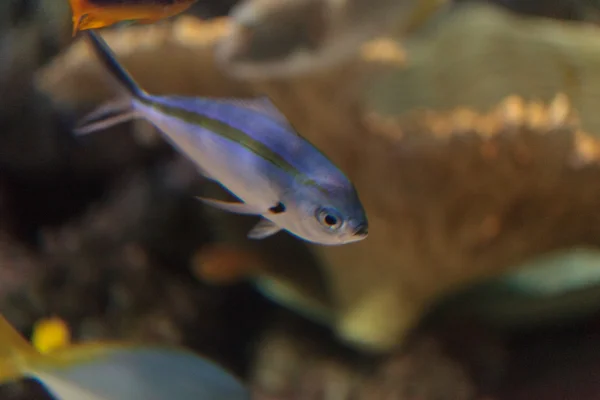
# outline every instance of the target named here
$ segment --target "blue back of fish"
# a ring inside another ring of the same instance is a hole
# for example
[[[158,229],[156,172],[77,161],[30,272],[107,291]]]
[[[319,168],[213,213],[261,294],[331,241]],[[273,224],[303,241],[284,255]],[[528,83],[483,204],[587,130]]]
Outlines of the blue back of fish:
[[[280,121],[267,114],[241,106],[234,101],[219,99],[197,98],[178,96],[152,96],[153,101],[164,103],[194,112],[209,118],[220,121],[260,142],[272,152],[279,155],[302,174],[313,177],[324,177],[329,176],[339,182],[347,181],[345,175],[321,152],[304,138],[297,134],[289,124]]]

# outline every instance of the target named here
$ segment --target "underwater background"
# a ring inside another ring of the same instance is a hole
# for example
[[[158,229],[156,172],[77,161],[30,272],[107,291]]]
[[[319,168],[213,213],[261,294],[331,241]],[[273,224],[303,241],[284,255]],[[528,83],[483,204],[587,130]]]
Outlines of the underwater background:
[[[201,0],[180,16],[148,25],[107,27],[102,33],[119,58],[149,93],[242,98],[267,93],[299,131],[336,162],[355,184],[370,218],[369,237],[362,242],[333,248],[307,244],[285,233],[257,242],[244,237],[257,218],[230,214],[202,205],[194,196],[224,192],[167,144],[149,124],[134,120],[81,139],[70,132],[76,120],[113,95],[113,86],[80,37],[73,37],[70,9],[67,0],[5,0],[0,3],[0,312],[28,337],[39,319],[58,316],[69,324],[74,340],[119,339],[179,344],[215,360],[245,380],[256,399],[360,399],[441,400],[600,399],[600,29],[600,2],[570,0],[455,0],[444,13],[427,16],[408,32],[390,32],[364,46],[356,57],[330,69],[290,78],[244,80],[231,78],[213,61],[212,48],[225,31],[233,1]],[[0,399],[50,399],[36,382],[26,381],[1,387]],[[415,8],[428,0],[406,0]]]

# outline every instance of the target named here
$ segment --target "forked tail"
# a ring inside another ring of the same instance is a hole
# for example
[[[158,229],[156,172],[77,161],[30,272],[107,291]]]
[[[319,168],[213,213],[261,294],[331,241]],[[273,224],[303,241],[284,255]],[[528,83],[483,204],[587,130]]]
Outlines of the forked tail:
[[[119,100],[110,102],[101,106],[80,120],[74,130],[75,135],[82,135],[105,129],[117,124],[127,121],[136,117],[134,106],[135,100],[140,100],[146,98],[147,94],[135,81],[117,60],[115,55],[105,41],[96,33],[92,30],[87,30],[86,33],[91,44],[95,54],[105,67],[118,82],[121,87],[126,91],[125,97]]]
[[[97,108],[78,121],[77,125],[72,131],[77,135],[83,135],[112,127],[113,126],[130,120],[136,117],[136,115],[132,100],[127,98],[109,102]]]

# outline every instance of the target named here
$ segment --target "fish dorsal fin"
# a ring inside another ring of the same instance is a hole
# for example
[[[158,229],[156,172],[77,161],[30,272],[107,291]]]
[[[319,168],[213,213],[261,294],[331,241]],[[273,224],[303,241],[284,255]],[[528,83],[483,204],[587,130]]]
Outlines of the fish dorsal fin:
[[[259,96],[259,97],[243,99],[228,99],[227,101],[238,106],[251,110],[258,112],[275,120],[280,123],[284,124],[293,129],[290,123],[283,113],[280,112],[268,96]]]

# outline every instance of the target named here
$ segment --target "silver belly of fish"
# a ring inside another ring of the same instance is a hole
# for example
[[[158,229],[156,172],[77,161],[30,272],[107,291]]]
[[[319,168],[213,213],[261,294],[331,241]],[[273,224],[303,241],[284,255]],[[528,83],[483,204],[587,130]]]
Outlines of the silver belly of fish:
[[[169,142],[196,164],[200,172],[207,177],[218,182],[246,203],[256,206],[264,206],[264,211],[279,201],[280,194],[271,181],[265,174],[267,165],[265,160],[243,146],[205,128],[164,113],[144,104],[137,103],[134,108],[157,128]]]

